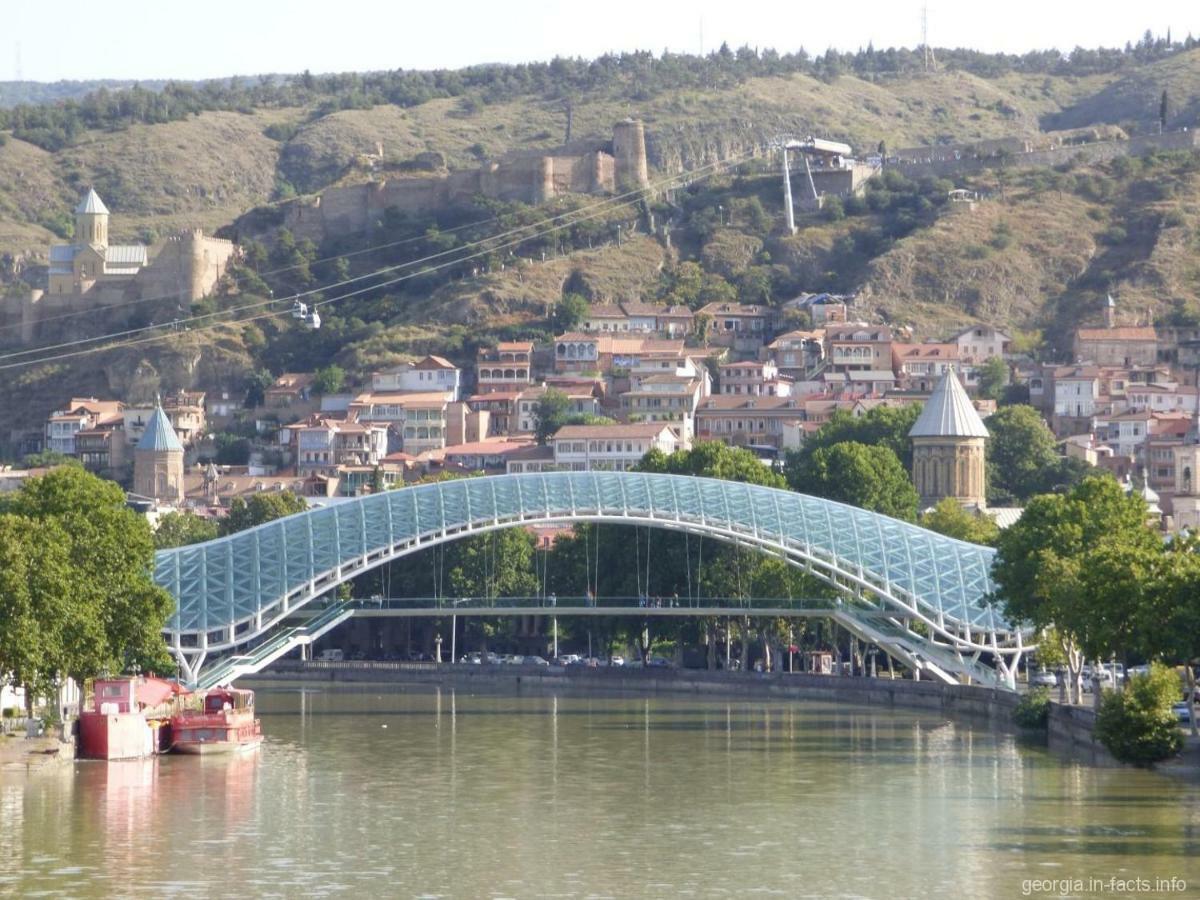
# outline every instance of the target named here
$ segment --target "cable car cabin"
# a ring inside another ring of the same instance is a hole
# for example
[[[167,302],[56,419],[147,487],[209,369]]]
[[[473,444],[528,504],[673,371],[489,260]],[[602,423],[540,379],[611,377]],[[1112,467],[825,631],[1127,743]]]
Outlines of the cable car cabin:
[[[298,300],[294,302],[291,312],[292,317],[299,320],[303,320],[307,318],[309,314],[307,305]]]
[[[306,326],[311,330],[319,329],[321,325],[321,319],[318,312],[314,309],[308,314],[305,320]]]

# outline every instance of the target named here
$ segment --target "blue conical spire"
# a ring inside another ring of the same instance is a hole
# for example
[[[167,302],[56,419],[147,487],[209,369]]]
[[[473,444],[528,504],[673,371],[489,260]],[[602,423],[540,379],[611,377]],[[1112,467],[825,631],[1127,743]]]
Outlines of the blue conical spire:
[[[177,450],[182,452],[183,448],[169,419],[163,410],[160,403],[158,403],[146,427],[143,435],[137,446],[138,450],[166,451]]]

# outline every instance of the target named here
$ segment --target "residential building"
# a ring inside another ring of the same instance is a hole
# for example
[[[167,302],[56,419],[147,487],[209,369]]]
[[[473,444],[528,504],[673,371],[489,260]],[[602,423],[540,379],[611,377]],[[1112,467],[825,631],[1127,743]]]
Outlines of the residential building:
[[[507,435],[512,432],[516,419],[516,409],[520,391],[512,390],[508,391],[496,391],[473,395],[465,401],[471,412],[488,415],[489,423],[485,437]]]
[[[350,416],[357,421],[367,423],[386,423],[400,439],[401,450],[414,456],[429,449],[440,449],[446,445],[447,415],[450,404],[443,392],[418,393],[372,392],[358,395],[350,406]]]
[[[639,365],[642,360],[651,357],[670,357],[683,358],[685,354],[683,340],[660,339],[630,334],[589,334],[581,332],[571,332],[555,337],[555,373],[586,373],[611,374],[614,369],[631,369]]]
[[[537,408],[541,400],[549,390],[557,390],[568,399],[567,416],[585,415],[594,416],[602,415],[597,392],[593,386],[579,387],[551,388],[545,385],[541,385],[524,390],[518,396],[516,405],[517,413],[516,422],[510,434],[531,434],[537,430]]]
[[[204,392],[180,390],[162,397],[159,403],[170,420],[177,437],[186,448],[193,445],[207,434],[206,396]],[[155,406],[127,406],[123,411],[123,425],[127,442],[136,446],[155,410]]]
[[[774,312],[767,306],[712,302],[697,311],[696,315],[706,317],[709,322],[707,340],[709,344],[729,347],[737,351],[755,351],[770,338]]]
[[[965,364],[978,365],[993,357],[1004,357],[1011,352],[1012,338],[1006,333],[990,325],[975,325],[962,330],[953,339],[953,343],[957,345],[958,360]]]
[[[621,308],[625,314],[627,322],[627,329],[632,332],[643,333],[653,333],[665,330],[659,324],[659,314],[665,307],[639,301],[627,301],[620,304]]]
[[[490,474],[506,472],[508,461],[515,453],[537,446],[530,439],[508,439],[479,441],[445,448],[443,460],[445,464],[452,465],[469,472],[482,471]]]
[[[1175,483],[1171,504],[1174,529],[1180,530],[1186,528],[1193,534],[1200,533],[1200,411],[1197,411],[1183,440],[1174,450]]]
[[[778,336],[766,347],[768,356],[776,365],[780,373],[794,379],[803,379],[824,360],[824,330],[794,330]]]
[[[315,420],[298,429],[296,433],[296,469],[301,477],[336,474],[339,467],[372,467],[380,464],[388,450],[388,425],[381,422],[357,422],[314,417]]]
[[[279,409],[288,408],[306,402],[309,398],[314,377],[314,373],[284,373],[276,379],[264,392],[264,403],[268,408]]]
[[[567,471],[622,471],[634,467],[653,448],[669,454],[683,446],[672,430],[664,423],[640,423],[632,424],[564,426],[551,439],[556,469]]]
[[[580,324],[581,331],[590,332],[626,332],[630,330],[630,323],[629,318],[623,309],[617,304],[596,304],[589,307],[588,313]]]
[[[700,403],[695,414],[695,436],[697,440],[718,440],[733,446],[782,447],[785,423],[804,419],[804,414],[796,398],[787,397],[720,395],[707,398]]]
[[[834,371],[844,372],[891,369],[892,364],[892,347],[893,337],[891,329],[886,326],[870,326],[864,323],[827,326],[825,333],[826,361]]]
[[[947,369],[909,432],[913,445],[913,479],[923,508],[934,506],[942,499],[952,498],[967,508],[983,509],[986,505],[985,446],[989,434],[953,369]]]
[[[959,345],[955,343],[906,343],[894,342],[892,346],[892,368],[898,377],[901,389],[910,391],[931,392],[949,369],[959,367]]]
[[[656,317],[656,331],[670,337],[685,337],[694,331],[695,324],[694,320],[695,316],[689,307],[682,305],[671,305],[659,308]]]
[[[72,398],[66,406],[50,414],[45,427],[45,449],[71,456],[78,456],[75,441],[78,432],[98,429],[123,428],[123,416],[124,404],[119,401],[101,401],[95,398]]]
[[[671,374],[656,374],[639,377],[620,397],[622,414],[630,421],[663,422],[670,426],[682,445],[689,444],[694,435],[694,419],[696,410],[706,394],[702,380],[694,376]]]
[[[372,374],[372,392],[402,392],[425,393],[435,391],[445,393],[450,401],[458,400],[461,378],[461,371],[444,357],[429,355],[415,362],[403,363]]]
[[[793,380],[781,374],[774,361],[747,361],[722,364],[718,370],[720,393],[724,395],[769,396],[785,397],[791,395]]]
[[[476,362],[476,394],[486,394],[496,392],[518,392],[533,384],[533,343],[529,341],[500,342],[495,348],[479,348]]]

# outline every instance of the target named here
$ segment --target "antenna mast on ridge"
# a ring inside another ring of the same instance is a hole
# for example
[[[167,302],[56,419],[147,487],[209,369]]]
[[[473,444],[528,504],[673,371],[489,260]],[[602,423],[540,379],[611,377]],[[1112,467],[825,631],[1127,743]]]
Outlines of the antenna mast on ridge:
[[[922,45],[924,60],[924,68],[926,72],[936,70],[936,61],[933,50],[929,44],[928,39],[928,7],[925,3],[922,8]]]

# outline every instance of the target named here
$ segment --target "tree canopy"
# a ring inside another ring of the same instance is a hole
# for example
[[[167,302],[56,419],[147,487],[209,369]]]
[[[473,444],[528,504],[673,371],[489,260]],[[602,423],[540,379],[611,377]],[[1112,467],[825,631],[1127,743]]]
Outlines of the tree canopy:
[[[841,442],[852,441],[862,444],[886,447],[896,456],[906,471],[912,471],[912,449],[908,434],[921,412],[920,404],[908,404],[898,407],[879,405],[857,418],[844,410],[835,411],[829,421],[807,438],[799,450],[789,453],[786,469],[803,468],[817,451]]]
[[[915,520],[919,502],[917,493],[895,453],[886,445],[868,445],[855,441],[844,441],[820,447],[806,461],[798,456],[789,460],[788,483],[797,491],[847,503],[907,521]]]
[[[538,401],[534,410],[535,428],[535,437],[538,444],[545,445],[554,434],[566,423],[569,416],[570,402],[566,394],[560,390],[548,389]]]
[[[977,544],[991,545],[997,540],[1000,530],[993,520],[981,512],[968,510],[955,500],[949,497],[943,499],[932,509],[921,515],[920,523],[923,527],[951,537]]]
[[[997,587],[995,597],[1011,620],[1030,624],[1040,631],[1052,627],[1061,640],[1076,685],[1083,659],[1103,659],[1134,648],[1139,641],[1138,628],[1162,551],[1162,539],[1146,524],[1146,505],[1137,495],[1127,495],[1110,475],[1089,476],[1065,494],[1036,496],[1027,504],[1020,520],[1000,534],[992,574]]]
[[[219,524],[211,519],[207,519],[187,511],[173,511],[161,516],[154,532],[155,549],[164,549],[209,541],[219,536]]]
[[[986,425],[991,435],[987,443],[989,502],[1000,505],[1023,501],[1037,494],[1067,489],[1077,482],[1091,468],[1080,460],[1066,458],[1058,453],[1056,440],[1040,413],[1031,406],[1018,404],[1003,407],[987,419]]]
[[[717,478],[779,488],[787,488],[787,483],[783,476],[762,463],[752,452],[743,448],[734,448],[717,441],[697,442],[690,450],[678,450],[668,455],[656,448],[648,452],[635,469],[639,471]]]
[[[222,536],[242,531],[273,520],[305,511],[308,507],[304,499],[287,490],[275,492],[253,494],[248,501],[241,498],[235,498],[231,501],[229,512],[220,524],[220,532]]]
[[[29,675],[35,684],[61,674],[80,680],[107,672],[123,672],[132,668],[163,672],[174,668],[162,636],[162,627],[174,604],[169,594],[151,580],[155,544],[147,521],[128,508],[121,487],[76,467],[63,467],[27,482],[0,506],[7,525],[0,541],[13,568],[14,593],[0,597],[0,603],[12,603],[16,620],[29,624],[29,612],[23,612],[22,584],[36,602],[31,614],[37,619],[35,644],[45,660]]]

